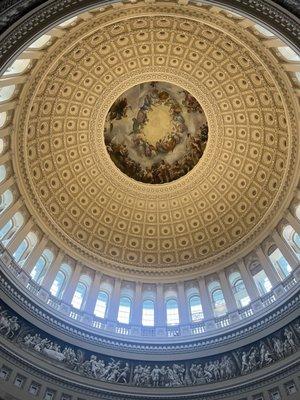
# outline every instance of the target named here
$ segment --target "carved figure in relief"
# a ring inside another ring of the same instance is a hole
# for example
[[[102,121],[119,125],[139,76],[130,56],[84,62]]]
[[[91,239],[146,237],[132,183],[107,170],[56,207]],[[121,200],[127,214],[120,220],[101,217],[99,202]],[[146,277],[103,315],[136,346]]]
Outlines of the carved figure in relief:
[[[16,316],[8,317],[5,312],[3,312],[1,313],[0,322],[0,333],[3,332],[5,336],[9,338],[13,338],[16,332],[20,327],[20,324],[18,323],[18,319]]]
[[[275,337],[273,339],[273,346],[275,353],[279,359],[283,358],[284,356],[284,349],[282,341],[279,338]]]
[[[284,335],[292,350],[295,351],[296,347],[294,340],[294,335],[292,331],[290,329],[286,328],[284,330]]]
[[[246,352],[245,351],[242,353],[241,362],[242,360],[241,373],[243,374],[247,372],[248,372],[249,368],[248,361],[248,357]]]
[[[273,360],[273,359],[270,352],[269,351],[266,347],[264,343],[262,342],[260,346],[260,367],[262,367],[264,365],[269,365]]]
[[[67,366],[82,375],[109,382],[124,384],[130,383],[136,386],[145,387],[173,387],[182,386],[190,383],[194,385],[219,381],[232,378],[237,375],[249,373],[268,365],[291,354],[297,350],[297,341],[294,331],[288,326],[274,334],[269,338],[253,345],[250,349],[244,348],[241,354],[236,351],[235,356],[241,360],[236,364],[230,354],[225,354],[220,357],[215,357],[202,363],[195,361],[190,365],[187,377],[185,365],[175,363],[167,365],[158,365],[153,366],[140,364],[131,367],[128,362],[112,359],[108,362],[94,354],[87,358],[83,352],[70,346],[64,346],[38,333],[27,333],[19,342],[27,349],[32,349]],[[12,340],[14,332],[20,328],[17,317],[9,315],[8,311],[0,309],[0,334]],[[292,326],[297,333],[298,322],[294,322]],[[132,379],[129,383],[131,368],[133,368]],[[238,371],[236,365],[240,366]]]
[[[151,372],[151,376],[153,384],[154,388],[155,387],[159,386],[160,372],[160,370],[156,364],[155,366],[152,370]]]

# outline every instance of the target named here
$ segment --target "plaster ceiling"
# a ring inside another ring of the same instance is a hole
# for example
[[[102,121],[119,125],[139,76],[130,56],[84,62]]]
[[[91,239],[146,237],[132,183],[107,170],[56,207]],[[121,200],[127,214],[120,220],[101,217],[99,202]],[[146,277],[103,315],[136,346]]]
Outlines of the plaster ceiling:
[[[128,5],[106,10],[79,24],[49,49],[35,67],[23,91],[16,116],[13,155],[20,188],[28,208],[41,227],[55,243],[77,259],[109,273],[157,278],[164,274],[170,276],[194,274],[219,263],[223,266],[250,249],[270,232],[270,227],[278,221],[295,185],[298,161],[295,106],[290,85],[272,53],[253,35],[228,18],[194,6],[186,6],[165,3]],[[204,154],[190,172],[176,180],[154,185],[132,179],[117,168],[107,151],[104,139],[105,118],[117,99],[134,86],[153,81],[165,82],[187,90],[200,104],[207,119],[209,134]]]

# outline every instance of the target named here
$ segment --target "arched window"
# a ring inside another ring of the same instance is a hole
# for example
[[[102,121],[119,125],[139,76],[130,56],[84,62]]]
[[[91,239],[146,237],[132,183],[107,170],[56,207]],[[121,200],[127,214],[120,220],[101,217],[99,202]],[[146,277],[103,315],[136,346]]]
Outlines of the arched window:
[[[73,17],[72,17],[58,25],[60,27],[65,28],[73,24],[74,24],[75,21],[79,19],[78,18],[77,16]]]
[[[13,255],[14,259],[21,265],[25,262],[31,252],[36,245],[37,243],[37,237],[35,233],[31,232],[29,232],[25,238],[23,240],[16,250]]]
[[[87,291],[87,287],[83,282],[79,282],[77,285],[76,290],[75,292],[71,303],[74,308],[80,309],[82,305],[86,295]]]
[[[296,207],[295,211],[295,215],[298,220],[300,221],[300,205],[299,203]]]
[[[154,326],[154,301],[152,300],[145,300],[143,301],[142,312],[142,325],[145,326]]]
[[[253,277],[254,283],[255,283],[260,295],[262,296],[267,293],[272,289],[272,285],[263,269],[260,265],[255,263],[250,266],[250,270]]]
[[[281,55],[287,60],[290,61],[294,61],[299,62],[300,60],[300,58],[296,52],[289,47],[287,46],[283,46],[285,47],[278,47],[278,50]]]
[[[7,112],[0,112],[0,128],[4,127],[5,123],[6,125],[7,119]]]
[[[15,91],[16,86],[14,85],[11,85],[7,86],[0,88],[0,102],[3,102],[9,100],[13,95]]]
[[[300,235],[293,229],[291,225],[288,225],[284,227],[283,232],[283,236],[285,240],[290,247],[299,259],[300,259]]]
[[[117,318],[118,322],[126,324],[129,324],[130,320],[131,308],[131,300],[127,297],[121,297],[120,300],[119,305],[118,316]]]
[[[212,297],[213,305],[216,317],[217,316],[223,315],[227,312],[226,305],[222,290],[220,289],[215,289],[212,293]]]
[[[23,224],[24,223],[24,219],[23,215],[19,212],[16,212],[14,216],[8,221],[6,223],[0,230],[0,240],[2,240],[2,243],[6,245],[20,228]]]
[[[230,274],[228,279],[230,283],[235,299],[237,306],[240,308],[247,306],[250,302],[250,299],[247,292],[246,288],[239,272],[235,271]]]
[[[105,318],[106,314],[107,307],[109,298],[108,294],[106,292],[100,291],[98,295],[94,311],[94,315],[101,318]]]
[[[192,322],[198,322],[202,320],[203,318],[203,312],[201,303],[200,296],[196,295],[194,295],[190,297],[189,302],[190,313]]]
[[[6,222],[6,223],[0,230],[0,239],[2,240],[6,235],[13,227],[13,222],[11,218],[10,220]]]
[[[45,274],[53,260],[53,254],[49,249],[45,249],[42,254],[39,258],[30,274],[31,278],[35,281],[40,284]]]
[[[254,27],[256,30],[264,36],[267,37],[273,37],[274,35],[274,34],[265,28],[258,24],[255,24]]]
[[[219,281],[213,281],[208,284],[208,289],[211,299],[213,309],[215,317],[221,316],[227,313],[227,309],[225,301],[221,287]]]
[[[282,279],[283,279],[289,275],[292,271],[292,269],[285,258],[281,252],[277,247],[276,249],[269,254],[269,258],[274,266],[276,270]]]
[[[44,34],[32,43],[29,47],[29,48],[34,49],[40,49],[44,47],[50,42],[51,38],[51,36],[46,34]]]
[[[14,259],[18,262],[21,258],[24,253],[25,253],[29,246],[29,243],[27,239],[25,238],[21,243],[17,249],[14,253],[13,255]]]
[[[0,168],[0,182],[4,181],[4,180],[6,177],[7,172],[6,169],[5,165],[1,165]]]
[[[63,263],[60,267],[60,268],[50,289],[51,294],[54,296],[61,298],[64,290],[71,275],[72,269],[67,263]]]
[[[1,195],[0,200],[0,214],[3,212],[12,204],[13,200],[13,195],[10,189],[8,189]]]
[[[167,325],[178,325],[179,323],[179,315],[178,304],[177,300],[173,299],[169,299],[166,303],[166,309]]]
[[[50,293],[54,296],[56,297],[60,297],[61,294],[64,286],[66,282],[66,274],[62,271],[58,271],[58,272],[52,285],[50,289]]]
[[[17,74],[19,74],[26,70],[30,64],[31,59],[18,59],[14,61],[11,66],[7,68],[3,75],[6,76]]]

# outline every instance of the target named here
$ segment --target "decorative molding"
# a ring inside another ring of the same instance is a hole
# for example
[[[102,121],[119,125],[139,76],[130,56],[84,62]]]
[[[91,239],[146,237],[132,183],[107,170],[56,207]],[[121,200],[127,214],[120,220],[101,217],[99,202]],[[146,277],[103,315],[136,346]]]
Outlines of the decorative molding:
[[[1,346],[4,353],[6,347],[15,353],[15,357],[19,357],[22,352],[28,353],[34,364],[42,366],[33,368],[39,371],[51,361],[51,366],[55,365],[59,368],[65,370],[74,375],[73,379],[67,378],[71,387],[71,380],[76,381],[75,375],[79,375],[88,379],[90,390],[96,389],[102,381],[112,384],[112,388],[117,385],[120,391],[122,387],[133,386],[137,388],[150,387],[157,392],[158,397],[163,388],[195,387],[193,393],[197,392],[197,386],[202,385],[208,390],[211,383],[215,383],[226,379],[226,391],[230,390],[230,379],[234,381],[237,376],[246,377],[248,382],[252,382],[251,375],[264,368],[268,368],[268,375],[272,375],[272,366],[283,362],[286,357],[285,364],[300,347],[300,322],[299,318],[277,331],[258,341],[226,353],[200,359],[167,363],[155,360],[155,356],[150,362],[135,360],[114,359],[84,350],[61,341],[39,330],[14,313],[6,306],[2,304],[0,318],[0,335],[5,339]],[[244,383],[242,378],[239,388],[243,390]],[[5,347],[8,340],[10,345]],[[61,378],[66,374],[60,373]],[[260,372],[261,377],[266,375]],[[298,358],[293,357],[293,362]]]

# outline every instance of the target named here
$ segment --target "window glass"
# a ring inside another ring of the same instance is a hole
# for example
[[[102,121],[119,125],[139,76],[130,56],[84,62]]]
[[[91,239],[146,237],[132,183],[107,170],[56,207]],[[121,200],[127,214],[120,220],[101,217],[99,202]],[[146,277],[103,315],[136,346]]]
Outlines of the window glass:
[[[39,49],[43,47],[50,41],[51,37],[51,36],[46,34],[44,35],[43,35],[32,43],[29,47],[29,48],[34,49]]]
[[[5,125],[7,118],[7,112],[0,112],[0,128],[1,128]]]
[[[289,246],[299,259],[300,259],[300,235],[296,232],[295,231],[291,225],[287,225],[283,230],[283,237]]]
[[[151,300],[146,300],[143,302],[142,315],[142,325],[145,326],[154,326],[154,302]]]
[[[294,61],[299,62],[300,60],[300,58],[295,51],[290,48],[291,47],[286,46],[284,47],[278,47],[278,50],[281,55],[286,59],[290,61]]]
[[[176,300],[175,299],[171,299],[166,302],[167,326],[168,325],[175,325],[179,324],[179,315],[178,304]]]
[[[272,288],[271,282],[269,280],[264,270],[262,268],[260,271],[253,275],[253,278],[256,285],[261,296],[262,296],[270,291]]]
[[[203,318],[203,312],[200,297],[196,295],[191,297],[190,298],[189,303],[190,307],[190,311],[191,317],[192,322],[197,322],[202,320]]]
[[[216,316],[220,316],[226,314],[227,310],[225,301],[222,290],[219,288],[217,289],[215,289],[212,293],[212,299],[214,311]]]
[[[62,292],[62,290],[66,280],[66,276],[64,272],[60,271],[59,270],[52,285],[50,289],[51,294],[56,297],[59,297]]]
[[[77,286],[71,303],[74,308],[80,309],[82,305],[87,289],[86,285],[81,282],[79,282]]]
[[[254,27],[258,32],[267,37],[273,37],[274,35],[273,33],[265,28],[258,24],[255,24]]]
[[[5,165],[1,165],[0,168],[0,182],[1,182],[5,179],[6,175],[6,169]]]
[[[118,322],[128,324],[130,320],[131,305],[131,301],[129,298],[125,297],[121,297],[120,300],[118,314],[118,319],[117,317]]]
[[[14,259],[18,262],[21,258],[22,256],[28,248],[29,246],[28,240],[25,238],[21,243],[17,249],[14,253],[13,255]]]
[[[9,67],[7,69],[4,73],[3,75],[6,76],[17,74],[18,74],[26,70],[26,69],[29,65],[31,60],[29,59],[19,59],[15,61],[14,61],[12,65]]]
[[[99,292],[95,307],[94,311],[94,315],[101,318],[105,318],[108,301],[108,296],[106,292],[100,291],[102,292]]]
[[[64,28],[69,26],[75,22],[78,18],[79,17],[74,16],[76,17],[73,17],[69,19],[58,25],[59,27],[63,27]]]
[[[30,274],[31,278],[39,283],[41,283],[42,280],[45,274],[47,269],[51,263],[53,259],[53,254],[49,249],[45,249],[42,254],[39,258]]]
[[[41,280],[39,279],[46,265],[46,260],[44,256],[42,255],[38,260],[36,264],[30,274],[31,278],[36,281],[37,281]]]
[[[1,87],[0,90],[0,102],[3,102],[8,100],[12,97],[16,87],[15,85],[8,85],[10,86]]]
[[[12,219],[10,219],[0,230],[0,239],[3,239],[8,232],[12,229],[13,225]]]
[[[283,255],[279,249],[278,248],[272,252],[269,256],[270,259],[276,270],[281,277],[283,279],[289,275],[292,271],[292,269]]]
[[[1,213],[5,210],[12,204],[13,200],[13,195],[11,191],[11,190],[8,189],[2,194],[0,202],[0,213]]]

